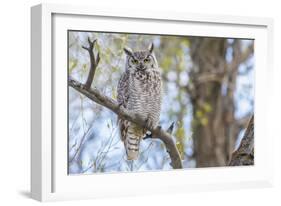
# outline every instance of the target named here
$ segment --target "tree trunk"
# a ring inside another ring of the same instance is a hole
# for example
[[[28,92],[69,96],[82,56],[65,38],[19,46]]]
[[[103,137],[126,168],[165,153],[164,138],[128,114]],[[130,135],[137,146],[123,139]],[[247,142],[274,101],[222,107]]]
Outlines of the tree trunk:
[[[229,166],[237,166],[250,165],[254,165],[254,117],[253,115],[248,125],[247,129],[238,149],[234,152],[233,151],[232,157],[229,163]]]
[[[188,88],[193,106],[193,124],[192,124],[194,148],[194,157],[196,161],[197,167],[208,167],[225,166],[229,161],[231,153],[234,149],[235,141],[239,131],[235,124],[234,113],[235,108],[233,96],[236,82],[237,70],[238,65],[234,61],[237,54],[239,45],[238,41],[233,43],[233,63],[230,64],[226,62],[226,50],[229,45],[227,39],[209,38],[199,39],[194,38],[191,42],[191,56],[194,66],[190,74],[191,83]]]

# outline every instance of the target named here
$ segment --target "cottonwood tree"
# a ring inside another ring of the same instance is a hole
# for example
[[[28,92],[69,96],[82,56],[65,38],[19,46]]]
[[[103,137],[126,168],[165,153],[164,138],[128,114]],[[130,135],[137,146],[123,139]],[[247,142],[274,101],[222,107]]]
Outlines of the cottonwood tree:
[[[235,39],[231,42],[223,38],[191,38],[190,55],[193,63],[193,67],[189,74],[191,80],[186,90],[190,95],[193,108],[193,126],[194,156],[196,160],[197,167],[224,166],[230,161],[231,154],[234,149],[236,139],[241,129],[245,128],[251,114],[247,115],[243,118],[239,119],[235,119],[235,100],[234,95],[236,87],[236,83],[239,71],[239,65],[247,60],[253,53],[253,42],[242,49],[241,40]],[[226,56],[228,48],[232,51],[230,60],[227,63]]]

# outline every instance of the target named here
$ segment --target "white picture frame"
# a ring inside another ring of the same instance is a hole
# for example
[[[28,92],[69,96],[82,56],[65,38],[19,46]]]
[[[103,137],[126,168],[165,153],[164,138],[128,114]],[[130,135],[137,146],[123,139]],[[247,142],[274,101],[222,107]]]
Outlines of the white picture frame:
[[[271,97],[269,91],[273,91],[271,80],[274,74],[272,57],[273,45],[273,21],[267,18],[208,15],[181,13],[162,13],[158,12],[117,10],[106,8],[96,8],[90,7],[50,4],[42,4],[31,8],[31,39],[32,61],[31,92],[32,96],[31,105],[32,110],[31,121],[31,197],[40,201],[45,201],[77,199],[142,194],[148,194],[212,190],[217,189],[229,189],[251,187],[261,187],[272,186],[273,172],[273,142],[273,135],[270,129],[268,120],[273,110],[267,110],[270,106]],[[62,70],[56,68],[65,66],[67,53],[65,49],[66,43],[64,33],[66,29],[89,29],[94,21],[103,31],[127,31],[147,33],[159,33],[184,34],[205,36],[234,37],[250,37],[255,39],[256,70],[255,89],[256,93],[255,100],[255,165],[251,167],[232,167],[220,169],[214,168],[136,173],[105,174],[73,176],[67,176],[66,154],[67,146],[64,139],[54,137],[65,135],[66,117],[62,111],[67,98],[66,91],[67,81]],[[140,30],[133,24],[140,24],[144,22],[149,25],[144,29]],[[130,187],[130,182],[135,181],[137,186]],[[119,24],[114,24],[116,20]]]

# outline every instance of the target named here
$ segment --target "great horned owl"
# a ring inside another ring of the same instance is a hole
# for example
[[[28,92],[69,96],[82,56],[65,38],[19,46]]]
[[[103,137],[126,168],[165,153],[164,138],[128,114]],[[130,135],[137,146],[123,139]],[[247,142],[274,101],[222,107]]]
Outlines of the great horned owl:
[[[161,107],[161,95],[162,91],[161,84],[161,75],[159,67],[153,51],[153,44],[150,44],[147,50],[141,51],[133,51],[129,48],[124,48],[126,55],[126,69],[119,81],[117,91],[117,100],[119,104],[131,111],[138,114],[141,117],[146,120],[148,126],[154,128],[158,125]],[[119,123],[121,138],[124,144],[128,160],[135,160],[138,158],[140,142],[147,132],[146,129],[140,127],[133,123],[119,118]]]

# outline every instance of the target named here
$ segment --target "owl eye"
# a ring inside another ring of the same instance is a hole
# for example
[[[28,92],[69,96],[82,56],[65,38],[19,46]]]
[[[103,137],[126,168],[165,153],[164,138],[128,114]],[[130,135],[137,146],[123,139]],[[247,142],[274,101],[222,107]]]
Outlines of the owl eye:
[[[133,58],[131,62],[134,64],[138,64],[140,62],[138,60],[134,59]]]
[[[145,60],[144,58],[144,63],[149,63],[150,61],[149,57],[148,59],[147,57]]]

